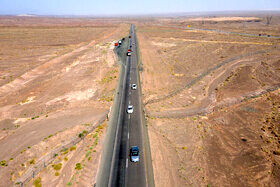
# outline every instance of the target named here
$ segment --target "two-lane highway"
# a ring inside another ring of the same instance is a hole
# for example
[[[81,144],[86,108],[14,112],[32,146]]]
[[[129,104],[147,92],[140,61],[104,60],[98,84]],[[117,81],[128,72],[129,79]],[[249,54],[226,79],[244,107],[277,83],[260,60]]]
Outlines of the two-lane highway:
[[[138,146],[140,151],[140,160],[136,163],[130,162],[129,158],[127,158],[126,173],[126,186],[146,186],[146,175],[145,166],[144,162],[145,162],[143,153],[144,151],[142,136],[142,129],[141,118],[142,112],[140,108],[140,97],[139,84],[136,90],[132,90],[131,87],[132,84],[136,84],[141,81],[138,81],[138,75],[137,77],[138,71],[137,52],[135,44],[136,44],[135,38],[134,27],[132,24],[131,33],[131,44],[132,42],[131,48],[132,52],[131,56],[130,75],[130,86],[128,99],[129,103],[134,106],[134,112],[131,114],[127,114],[128,122],[128,141],[127,139],[128,144],[127,151],[132,146]]]
[[[144,150],[142,136],[142,119],[140,95],[139,85],[137,85],[137,89],[133,90],[131,87],[132,84],[138,84],[138,68],[136,44],[134,29],[134,25],[131,25],[130,32],[129,45],[129,49],[131,49],[131,56],[127,57],[126,65],[124,93],[121,110],[119,119],[121,120],[119,124],[119,132],[117,132],[115,146],[115,154],[113,157],[109,182],[109,186],[123,186],[144,187],[148,185],[146,183],[147,179],[145,168]],[[140,158],[139,162],[131,162],[129,155],[129,150],[131,146],[138,146],[140,152],[139,153]],[[126,110],[129,105],[133,105],[133,113],[128,114]]]

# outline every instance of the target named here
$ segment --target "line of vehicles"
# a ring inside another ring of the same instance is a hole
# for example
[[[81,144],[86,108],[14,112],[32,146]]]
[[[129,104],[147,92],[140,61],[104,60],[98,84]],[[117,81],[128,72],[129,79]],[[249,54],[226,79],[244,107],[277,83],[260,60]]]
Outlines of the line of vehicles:
[[[139,160],[139,150],[138,146],[131,146],[129,154],[130,160],[132,162],[138,162]],[[133,105],[128,105],[127,109],[127,113],[130,114],[134,113],[133,112]],[[137,85],[135,84],[131,84],[131,88],[132,90],[136,90],[137,89]]]
[[[131,146],[129,152],[130,161],[133,162],[139,162],[140,157],[139,156],[139,147],[137,146]],[[133,112],[133,105],[128,105],[127,109],[127,113],[130,114],[134,113]],[[131,48],[132,46],[131,43],[127,52],[127,56],[131,56],[132,54],[132,50]],[[137,84],[133,83],[132,85],[131,83],[131,90],[136,90],[137,88]],[[131,35],[128,37],[131,38]],[[134,43],[133,43],[134,45],[136,44]]]
[[[139,162],[139,147],[137,146],[131,146],[129,152],[130,161],[133,162]],[[132,114],[133,112],[133,105],[128,105],[126,111],[128,114]],[[119,47],[123,44],[122,43],[125,39],[126,38],[122,38],[122,40],[120,40],[114,44],[116,48],[117,47]],[[132,45],[130,44],[129,48],[126,54],[127,56],[131,56],[132,55],[132,51],[131,49]],[[135,84],[131,84],[131,90],[136,90],[137,88],[137,84],[133,83]],[[128,37],[131,38],[131,35]],[[134,45],[136,44],[134,43],[133,43]]]

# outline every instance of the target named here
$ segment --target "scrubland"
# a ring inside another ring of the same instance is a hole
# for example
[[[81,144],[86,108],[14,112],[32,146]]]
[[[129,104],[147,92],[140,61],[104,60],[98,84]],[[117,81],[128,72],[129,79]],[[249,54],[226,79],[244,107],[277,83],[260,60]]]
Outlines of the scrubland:
[[[267,25],[265,17],[254,16],[254,19],[221,18],[217,16],[214,18],[169,18],[153,20],[149,23],[137,22],[137,34],[143,67],[141,74],[143,97],[150,140],[155,182],[156,186],[266,186],[280,186],[279,178],[280,160],[279,153],[280,113],[280,55],[279,51],[280,39],[276,38],[219,33],[214,31],[193,30],[189,28],[203,28],[255,34],[268,34],[279,37],[279,16],[273,16],[271,24]]]
[[[11,186],[19,179],[23,179],[28,171],[38,163],[42,162],[42,158],[47,155],[53,155],[54,159],[51,164],[46,165],[27,185],[60,186],[70,185],[89,186],[94,184],[96,172],[98,167],[102,148],[102,141],[107,124],[106,117],[113,102],[114,91],[116,86],[119,70],[113,50],[113,42],[127,35],[129,28],[129,24],[121,24],[116,20],[83,19],[31,17],[8,17],[2,16],[0,20],[0,140],[0,159],[1,163],[0,172],[0,186]],[[83,139],[70,147],[63,147],[68,143],[78,139]],[[90,133],[87,129],[97,128]]]

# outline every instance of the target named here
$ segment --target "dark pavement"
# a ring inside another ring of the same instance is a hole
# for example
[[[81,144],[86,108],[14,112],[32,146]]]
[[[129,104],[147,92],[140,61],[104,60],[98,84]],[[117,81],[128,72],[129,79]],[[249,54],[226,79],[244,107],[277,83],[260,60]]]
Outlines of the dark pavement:
[[[146,186],[146,179],[145,162],[143,153],[142,126],[142,116],[140,106],[140,95],[139,84],[136,90],[131,90],[131,84],[138,84],[138,71],[137,52],[136,48],[135,43],[134,25],[131,25],[130,32],[129,45],[129,49],[131,45],[132,54],[128,57],[126,67],[127,69],[125,90],[123,103],[122,111],[119,111],[124,115],[122,115],[120,131],[119,136],[119,149],[117,149],[118,153],[115,157],[115,166],[113,172],[114,172],[110,186],[115,186],[142,187]],[[129,150],[131,146],[138,146],[140,151],[140,158],[139,162],[134,163],[130,161],[129,156]],[[129,115],[126,111],[128,105],[133,105],[133,113]]]

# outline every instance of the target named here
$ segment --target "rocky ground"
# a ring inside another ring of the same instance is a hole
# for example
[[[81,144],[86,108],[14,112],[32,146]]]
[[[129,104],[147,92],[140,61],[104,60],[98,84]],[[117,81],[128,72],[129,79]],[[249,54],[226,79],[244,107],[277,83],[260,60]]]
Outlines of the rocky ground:
[[[279,186],[279,172],[280,165],[279,158],[279,117],[280,107],[279,103],[280,93],[280,63],[279,48],[280,40],[267,37],[253,37],[204,31],[182,29],[182,25],[188,22],[177,19],[159,19],[158,22],[151,21],[152,26],[142,23],[138,23],[137,32],[143,65],[143,71],[141,75],[144,101],[150,139],[155,181],[156,186],[200,186],[204,185],[217,186]],[[247,33],[255,33],[256,28],[276,35],[279,34],[279,21],[267,26],[263,17],[260,22],[248,22]],[[220,29],[225,27],[229,30],[237,30],[243,26],[243,21],[227,20],[216,24],[203,22]],[[203,24],[192,21],[187,24],[199,26]]]

